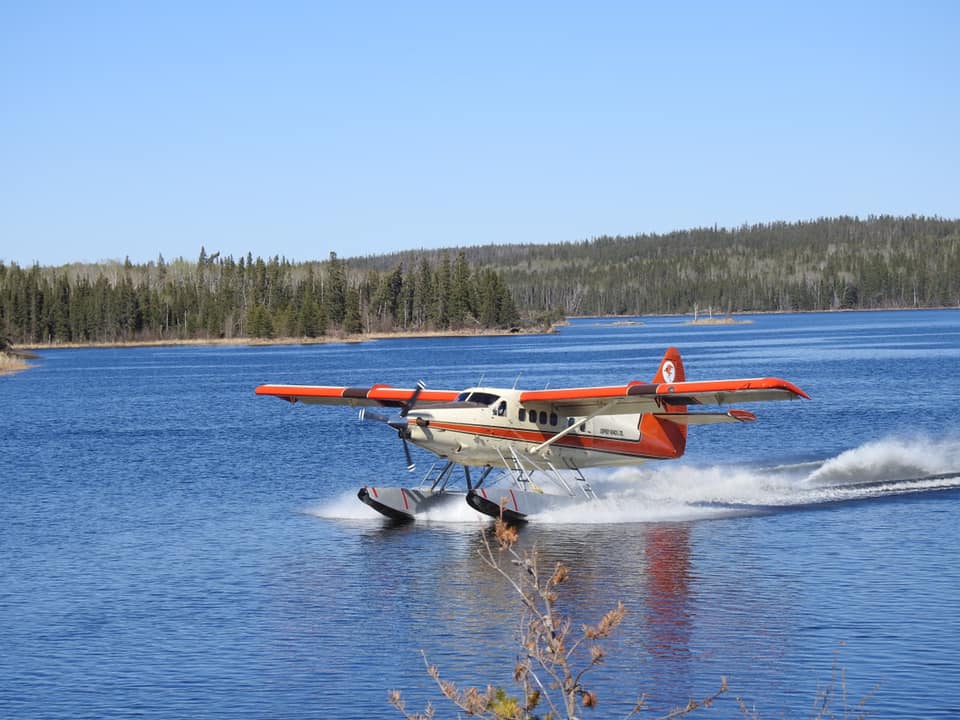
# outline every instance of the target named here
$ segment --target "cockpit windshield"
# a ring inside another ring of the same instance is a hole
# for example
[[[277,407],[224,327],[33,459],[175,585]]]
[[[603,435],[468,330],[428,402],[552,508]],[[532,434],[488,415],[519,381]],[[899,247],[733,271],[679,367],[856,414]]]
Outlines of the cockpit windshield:
[[[479,404],[487,406],[496,402],[499,398],[497,394],[474,391],[464,391],[457,396],[457,402],[467,402]]]

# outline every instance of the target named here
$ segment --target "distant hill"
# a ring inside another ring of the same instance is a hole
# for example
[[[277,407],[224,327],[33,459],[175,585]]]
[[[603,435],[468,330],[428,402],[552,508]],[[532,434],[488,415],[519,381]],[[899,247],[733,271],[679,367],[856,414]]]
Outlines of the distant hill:
[[[526,312],[557,310],[567,315],[678,314],[711,307],[715,313],[769,311],[959,306],[960,302],[960,220],[924,217],[871,216],[865,219],[842,217],[790,223],[782,222],[727,228],[703,228],[667,233],[595,238],[574,243],[475,246],[462,249],[471,265],[495,270],[509,289],[519,310]],[[381,269],[446,252],[421,250],[349,260],[351,267]]]

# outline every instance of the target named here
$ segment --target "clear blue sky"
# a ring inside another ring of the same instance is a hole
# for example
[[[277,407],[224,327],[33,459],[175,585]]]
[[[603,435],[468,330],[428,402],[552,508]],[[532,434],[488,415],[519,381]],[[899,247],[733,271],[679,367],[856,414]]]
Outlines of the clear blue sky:
[[[227,254],[282,255],[295,260],[380,253],[403,249],[492,243],[573,241],[589,237],[850,214],[921,214],[960,218],[960,2],[555,3],[179,2],[31,2],[0,2],[0,261],[49,264],[114,259],[196,258],[201,246]]]

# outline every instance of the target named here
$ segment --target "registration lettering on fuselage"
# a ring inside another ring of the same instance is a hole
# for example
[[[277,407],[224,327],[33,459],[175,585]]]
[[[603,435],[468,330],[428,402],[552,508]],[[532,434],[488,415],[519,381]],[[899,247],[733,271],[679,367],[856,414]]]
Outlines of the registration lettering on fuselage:
[[[624,436],[624,432],[620,429],[612,428],[601,427],[599,430],[599,434],[607,436],[622,437]]]

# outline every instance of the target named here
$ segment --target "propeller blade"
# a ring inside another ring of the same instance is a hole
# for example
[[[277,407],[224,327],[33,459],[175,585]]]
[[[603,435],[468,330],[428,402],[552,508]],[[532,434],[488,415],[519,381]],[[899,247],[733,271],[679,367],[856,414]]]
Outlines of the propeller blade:
[[[415,469],[415,464],[412,459],[408,444],[405,438],[401,437],[403,445],[405,455],[407,462],[407,466],[408,472],[412,473]]]
[[[418,380],[414,391],[409,400],[402,408],[400,412],[400,417],[405,417],[414,406],[418,398],[422,391],[426,386],[422,380]]]

